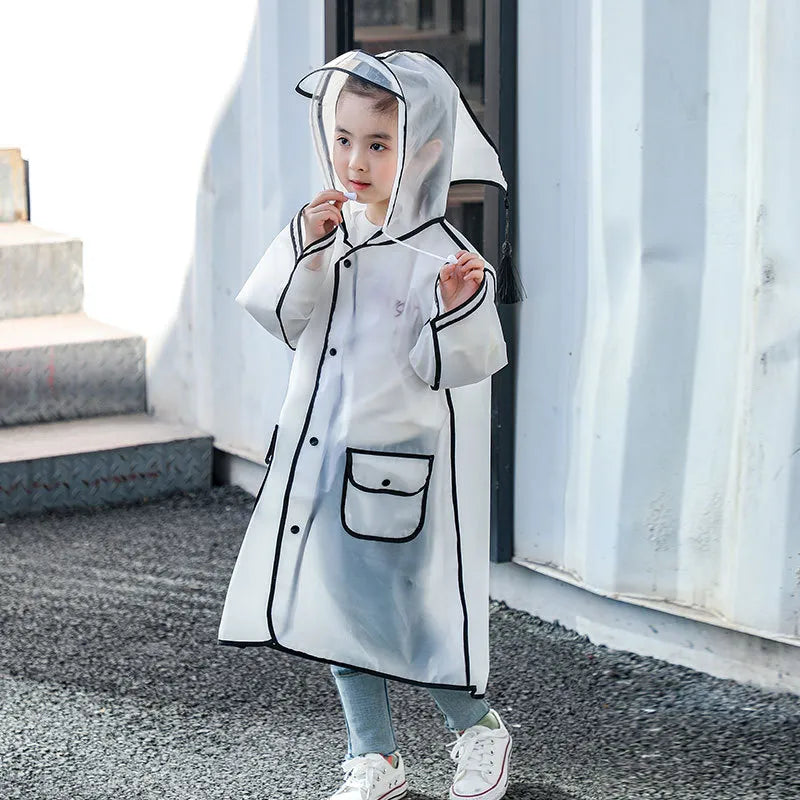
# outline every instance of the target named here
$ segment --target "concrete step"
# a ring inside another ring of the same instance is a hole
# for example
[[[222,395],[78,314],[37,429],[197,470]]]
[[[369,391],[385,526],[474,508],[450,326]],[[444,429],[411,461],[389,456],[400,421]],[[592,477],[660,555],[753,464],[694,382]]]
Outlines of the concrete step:
[[[52,421],[146,411],[145,372],[145,340],[137,334],[91,319],[83,313],[0,320],[0,426]]]
[[[80,311],[83,299],[82,261],[82,243],[79,239],[42,229],[28,222],[0,223],[0,319],[67,313]]]
[[[174,423],[159,420],[146,414],[104,416],[86,419],[17,426],[0,429],[0,518],[58,509],[95,507],[129,502],[163,496],[179,491],[200,489],[211,486],[213,439],[209,434]]]

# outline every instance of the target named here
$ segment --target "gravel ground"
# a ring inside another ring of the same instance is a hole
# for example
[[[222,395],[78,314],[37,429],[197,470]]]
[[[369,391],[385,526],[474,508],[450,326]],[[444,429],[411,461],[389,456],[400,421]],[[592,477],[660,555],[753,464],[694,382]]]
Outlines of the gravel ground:
[[[321,800],[340,786],[347,731],[328,665],[262,648],[241,650],[216,644],[216,631],[227,581],[252,508],[253,497],[237,487],[216,487],[211,490],[133,506],[23,518],[0,523],[0,631],[0,797],[50,800],[298,798]],[[532,800],[751,799],[800,799],[800,697],[761,690],[633,654],[608,650],[569,630],[492,601],[491,610],[492,667],[487,698],[500,711],[514,737],[508,798]],[[390,681],[389,691],[398,738],[406,763],[411,799],[446,798],[453,767],[445,746],[452,738],[426,689]]]

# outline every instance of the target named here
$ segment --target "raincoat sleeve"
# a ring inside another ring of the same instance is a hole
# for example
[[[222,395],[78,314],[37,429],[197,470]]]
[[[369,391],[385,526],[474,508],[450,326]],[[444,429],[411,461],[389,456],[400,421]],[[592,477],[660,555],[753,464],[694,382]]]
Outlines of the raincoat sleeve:
[[[314,242],[305,245],[306,233],[301,208],[298,213],[275,238],[264,253],[235,299],[262,327],[294,349],[310,318],[326,276],[337,228]]]
[[[460,305],[448,311],[444,311],[444,303],[441,295],[438,275],[436,280],[431,317],[423,327],[410,353],[410,362],[417,375],[435,390],[477,383],[495,373],[508,363],[506,345],[500,321],[494,301],[496,282],[494,270],[485,263],[483,278],[475,293]]]

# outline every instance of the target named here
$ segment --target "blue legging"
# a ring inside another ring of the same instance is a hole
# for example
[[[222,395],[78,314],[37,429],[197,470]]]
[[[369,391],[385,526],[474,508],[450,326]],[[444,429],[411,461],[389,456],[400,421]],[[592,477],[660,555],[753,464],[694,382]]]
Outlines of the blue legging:
[[[368,753],[380,753],[387,755],[397,749],[391,714],[386,678],[333,664],[330,668],[335,680],[344,712],[348,738],[347,758]],[[443,715],[446,727],[454,733],[474,725],[488,713],[490,706],[486,700],[473,698],[467,689],[453,689],[426,687]]]

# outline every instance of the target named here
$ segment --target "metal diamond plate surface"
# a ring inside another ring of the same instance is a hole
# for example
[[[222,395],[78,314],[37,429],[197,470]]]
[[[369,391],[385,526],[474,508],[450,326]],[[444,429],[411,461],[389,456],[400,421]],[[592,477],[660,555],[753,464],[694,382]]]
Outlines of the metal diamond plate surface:
[[[74,312],[81,310],[83,295],[82,266],[82,243],[79,239],[53,242],[38,242],[0,246],[0,319]]]
[[[81,418],[111,414],[146,411],[145,378],[145,341],[140,337],[135,337],[0,351],[0,426]]]
[[[176,492],[203,488],[211,486],[213,446],[211,436],[190,439],[148,444],[98,452],[76,454],[0,464],[0,518],[40,512],[52,509],[85,508],[117,504],[158,497]]]

